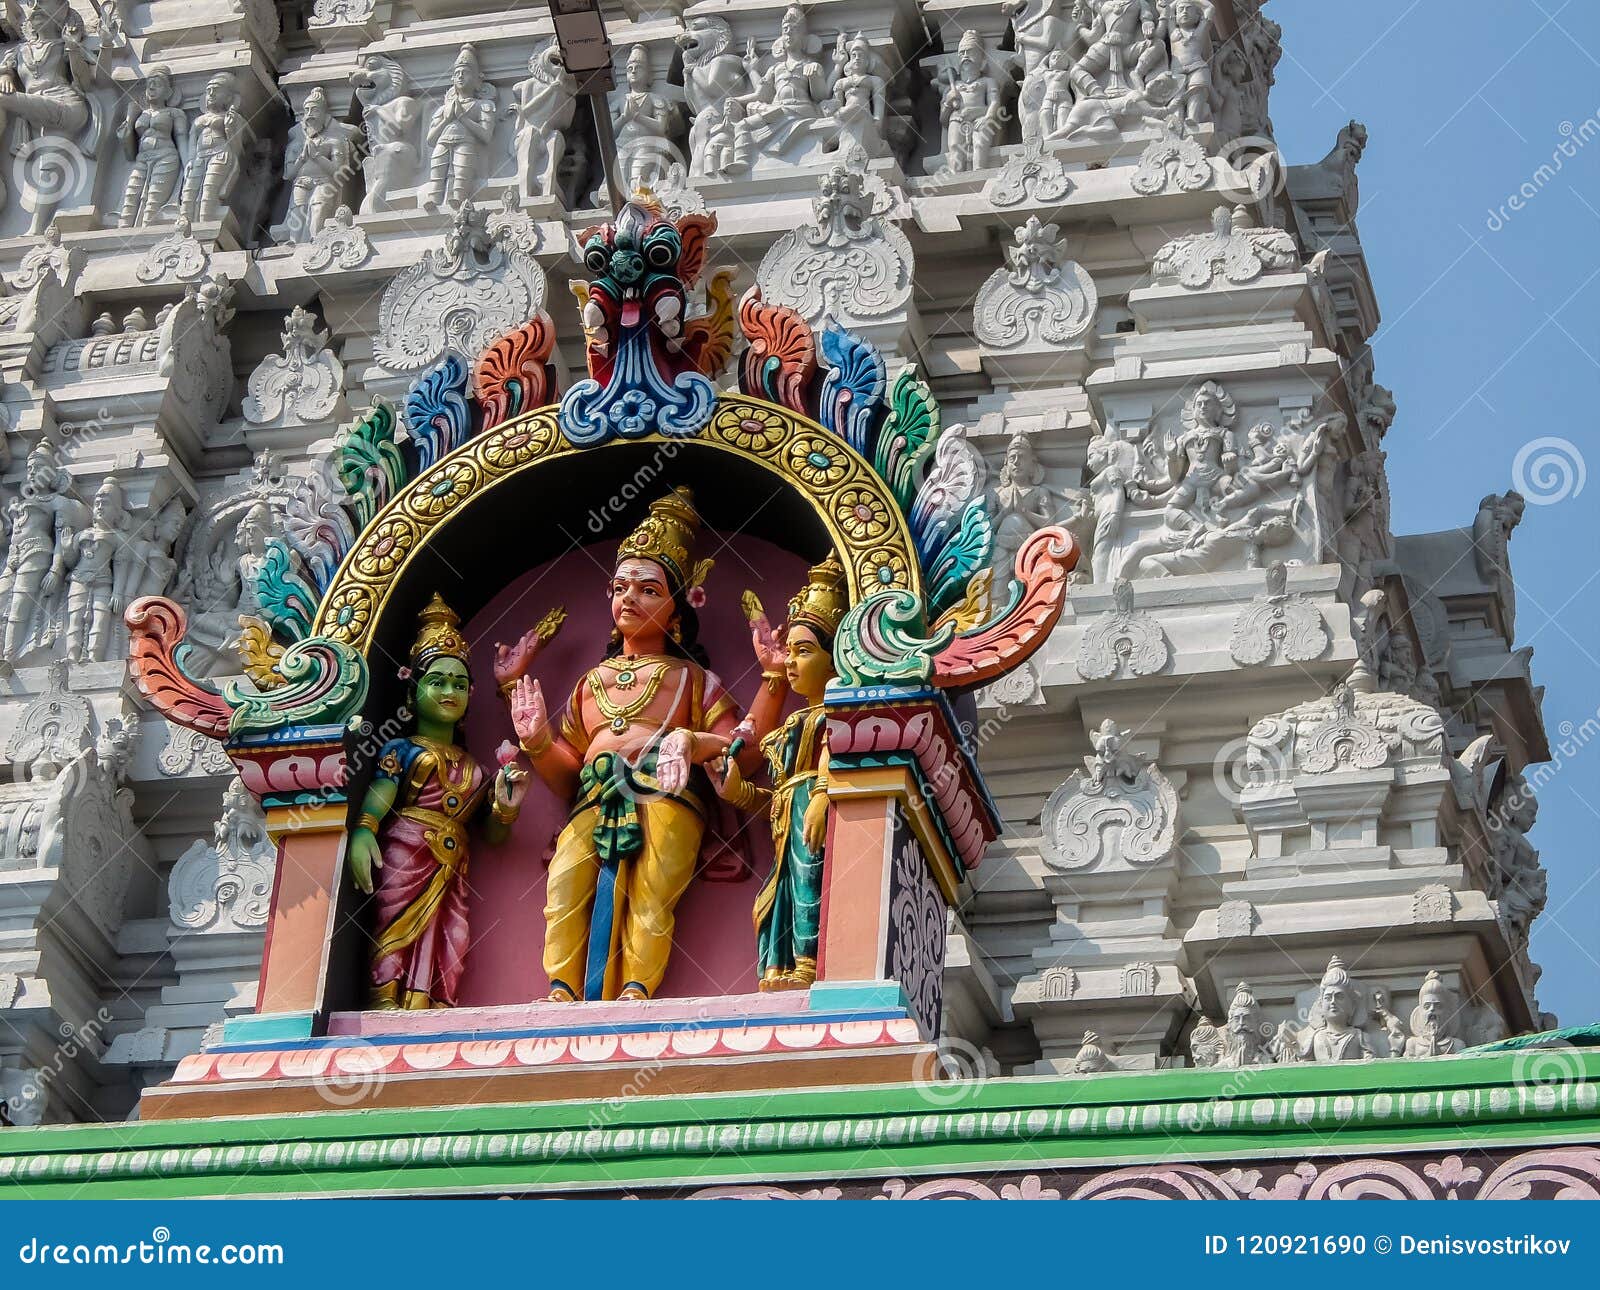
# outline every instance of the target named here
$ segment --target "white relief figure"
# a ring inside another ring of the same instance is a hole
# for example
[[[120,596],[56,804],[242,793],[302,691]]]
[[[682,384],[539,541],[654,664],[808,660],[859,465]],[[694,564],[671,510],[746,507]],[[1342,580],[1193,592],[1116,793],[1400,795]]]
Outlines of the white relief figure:
[[[723,178],[747,172],[754,154],[747,100],[754,90],[755,65],[732,52],[732,32],[725,19],[703,16],[690,17],[677,41],[683,52],[684,91],[692,121],[689,133],[689,177]]]
[[[69,567],[66,604],[67,657],[74,662],[106,660],[117,620],[124,607],[129,552],[124,537],[129,521],[122,485],[108,476],[92,499],[89,525],[68,533],[66,556]]]
[[[624,193],[650,186],[664,176],[677,155],[671,141],[677,113],[676,105],[664,91],[667,87],[658,83],[648,45],[636,44],[630,51],[626,62],[623,88],[611,97],[611,110],[616,129],[617,165]]]
[[[994,72],[990,55],[977,32],[968,30],[961,37],[954,66],[941,73],[940,125],[943,132],[944,162],[943,173],[960,174],[987,168],[1010,115],[1003,103],[1000,82]]]
[[[179,140],[185,138],[186,120],[169,68],[161,64],[150,68],[138,98],[129,102],[116,132],[133,160],[117,224],[123,228],[156,223],[175,196],[182,167]]]
[[[1460,1054],[1466,1046],[1461,1034],[1461,1009],[1456,995],[1442,980],[1437,970],[1429,970],[1420,989],[1418,1003],[1410,1015],[1410,1036],[1405,1040],[1403,1054],[1407,1059]]]
[[[39,180],[25,187],[22,196],[32,213],[29,234],[38,235],[49,223],[64,193],[52,193],[49,170],[70,162],[61,152],[93,154],[98,143],[98,127],[88,92],[95,80],[96,64],[85,47],[84,25],[76,13],[58,0],[33,0],[21,6],[21,38],[0,54],[0,140],[5,140],[12,121],[20,123],[19,136],[8,141],[23,176],[37,169]]]
[[[214,74],[205,87],[201,111],[189,126],[187,163],[184,170],[180,200],[182,214],[193,223],[221,220],[226,202],[230,198],[240,176],[243,152],[251,134],[240,108],[242,100],[235,77],[227,71]]]
[[[474,45],[463,46],[454,63],[450,85],[429,124],[425,140],[429,151],[429,174],[423,209],[432,213],[443,207],[458,209],[476,192],[493,136],[498,97],[493,86],[484,81]]]
[[[270,231],[281,242],[302,242],[314,237],[344,202],[358,151],[358,128],[334,119],[325,91],[319,86],[312,89],[304,102],[299,120],[290,131],[285,158],[285,175],[291,185],[285,219]]]
[[[559,169],[567,149],[566,135],[575,120],[577,83],[566,69],[558,43],[553,37],[528,60],[529,77],[513,85],[510,112],[513,118],[519,194],[525,206],[556,194]]]
[[[1102,0],[1084,53],[1073,66],[1071,78],[1079,99],[1062,124],[1062,133],[1074,136],[1115,135],[1125,126],[1160,119],[1175,87],[1168,67],[1166,15],[1155,0]]]
[[[842,31],[833,52],[834,68],[825,114],[836,131],[836,137],[829,145],[829,151],[847,153],[854,147],[869,159],[888,155],[889,149],[884,133],[887,110],[888,81],[883,61],[860,31],[847,43]]]
[[[1319,985],[1317,997],[1310,1010],[1307,1026],[1297,1028],[1287,1021],[1280,1026],[1276,1045],[1278,1061],[1323,1063],[1374,1059],[1377,1055],[1361,1024],[1364,1018],[1364,1005],[1359,991],[1338,955],[1333,955]]]
[[[1096,20],[1091,0],[1073,0],[1068,17],[1062,14],[1063,0],[1010,0],[1002,9],[1011,20],[1012,46],[1021,64],[1021,85],[1017,109],[1023,140],[1056,138],[1074,101],[1071,74],[1073,66],[1085,51]]]
[[[4,614],[3,636],[0,640],[0,674],[8,673],[42,633],[64,583],[71,534],[84,522],[85,507],[71,493],[71,478],[62,462],[59,449],[49,440],[42,440],[27,457],[24,494],[10,503],[11,541],[0,582],[0,605]]]
[[[1213,26],[1215,7],[1211,0],[1176,0],[1170,6],[1168,23],[1172,70],[1178,81],[1176,108],[1180,108],[1188,125],[1197,126],[1213,122],[1220,104],[1220,96],[1213,82]]]
[[[757,157],[798,165],[815,159],[822,151],[830,130],[822,117],[822,106],[830,93],[820,61],[821,41],[811,35],[802,9],[792,4],[785,12],[765,68],[758,74],[752,74],[753,87],[746,104],[751,138]],[[753,42],[747,47],[746,60],[753,68],[757,61]]]
[[[363,165],[366,191],[359,209],[362,214],[390,210],[394,192],[415,184],[420,163],[417,135],[421,109],[419,100],[413,96],[404,70],[393,58],[373,53],[364,54],[349,79],[361,108],[366,144]]]
[[[1037,530],[1053,522],[1053,498],[1045,483],[1045,469],[1038,460],[1028,435],[1019,431],[1014,433],[1007,447],[997,484],[990,490],[988,499],[993,527],[993,566],[999,580],[1010,578],[1017,553],[1025,541]]]

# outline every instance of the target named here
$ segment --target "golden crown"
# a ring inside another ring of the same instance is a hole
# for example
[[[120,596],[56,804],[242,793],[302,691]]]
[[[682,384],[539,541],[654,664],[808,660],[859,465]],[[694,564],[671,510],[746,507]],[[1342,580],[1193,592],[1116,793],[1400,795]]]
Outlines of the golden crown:
[[[467,641],[459,629],[459,617],[436,591],[428,604],[419,614],[420,629],[410,651],[410,667],[414,676],[420,677],[434,661],[442,657],[453,657],[465,664],[469,664],[469,651]]]
[[[677,588],[687,591],[701,584],[713,565],[711,559],[693,563],[693,546],[699,531],[700,521],[690,488],[678,487],[673,492],[651,504],[648,516],[619,546],[616,559],[618,564],[629,558],[644,558],[662,565]]]
[[[841,621],[849,607],[845,570],[831,551],[823,562],[810,568],[807,582],[790,601],[788,607],[788,626],[808,625],[820,631],[831,641],[836,635]]]

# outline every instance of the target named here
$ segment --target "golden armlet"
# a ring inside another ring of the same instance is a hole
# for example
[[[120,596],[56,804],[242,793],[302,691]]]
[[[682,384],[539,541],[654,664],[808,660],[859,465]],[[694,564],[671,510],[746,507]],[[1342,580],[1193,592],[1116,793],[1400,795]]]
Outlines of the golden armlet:
[[[372,814],[371,812],[363,811],[357,821],[355,827],[359,829],[364,828],[376,835],[381,824],[381,818]]]
[[[785,673],[778,671],[763,671],[761,675],[770,693],[779,694],[785,688],[787,680]]]
[[[536,759],[542,756],[553,746],[554,738],[547,730],[541,739],[530,745],[528,742],[519,740],[519,747],[531,758]]]
[[[494,819],[500,823],[511,824],[518,819],[520,812],[520,806],[504,806],[497,798],[491,802],[491,812]]]

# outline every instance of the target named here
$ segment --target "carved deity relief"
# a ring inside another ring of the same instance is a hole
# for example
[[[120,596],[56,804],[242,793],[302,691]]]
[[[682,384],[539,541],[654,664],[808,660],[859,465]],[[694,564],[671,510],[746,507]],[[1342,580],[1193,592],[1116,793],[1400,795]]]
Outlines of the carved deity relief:
[[[26,468],[26,485],[21,495],[9,502],[7,513],[10,540],[0,578],[0,669],[8,674],[28,652],[54,642],[59,631],[60,607],[74,543],[89,514],[76,496],[59,448],[49,440],[42,440],[29,455]]]
[[[1228,564],[1262,568],[1266,551],[1297,546],[1309,556],[1321,554],[1323,521],[1320,466],[1331,439],[1345,424],[1338,414],[1315,420],[1299,412],[1280,427],[1260,421],[1241,436],[1235,400],[1217,382],[1207,381],[1185,402],[1178,431],[1150,433],[1141,452],[1127,439],[1103,435],[1091,442],[1087,464],[1097,520],[1093,555],[1095,578],[1202,572]]]
[[[180,212],[194,224],[221,220],[241,174],[244,152],[252,136],[242,109],[242,97],[234,74],[224,71],[211,76],[203,92],[201,109],[189,124],[186,161],[181,178]]]
[[[887,156],[890,150],[885,131],[888,108],[889,68],[860,31],[847,41],[845,33],[841,30],[834,47],[828,97],[821,107],[834,133],[827,150],[843,154],[859,154],[869,159]]]
[[[748,101],[755,67],[732,49],[732,31],[725,19],[704,15],[689,17],[677,42],[683,50],[684,90],[692,120],[689,135],[689,177],[694,178],[727,178],[747,174],[754,156]]]
[[[678,129],[678,106],[667,83],[658,77],[648,44],[639,43],[629,50],[621,85],[610,99],[616,138],[618,175],[625,194],[655,184],[681,156],[672,141]]]
[[[745,114],[755,170],[808,163],[820,159],[836,131],[823,114],[830,97],[829,81],[821,62],[822,41],[811,33],[802,7],[792,3],[781,18],[780,29],[764,58],[759,56],[752,41],[746,48],[745,59],[751,70],[751,90],[746,100]]]
[[[497,90],[483,78],[476,47],[470,44],[463,45],[455,61],[449,85],[429,121],[424,138],[428,156],[428,175],[422,203],[424,211],[459,210],[476,192],[487,171],[488,153],[493,137],[498,108]]]
[[[129,98],[116,132],[134,162],[126,183],[118,222],[119,228],[153,224],[166,217],[169,206],[176,196],[182,165],[179,140],[187,140],[187,120],[169,68],[160,64],[151,67],[135,98]]]
[[[575,120],[577,84],[565,67],[558,42],[552,36],[528,61],[529,76],[513,85],[510,111],[513,119],[519,195],[526,206],[556,195],[558,178],[567,147],[567,132]]]
[[[1197,1023],[1191,1035],[1190,1050],[1194,1064],[1199,1067],[1241,1068],[1271,1064],[1274,1060],[1270,1045],[1274,1030],[1263,1018],[1260,1006],[1247,983],[1240,981],[1230,1002],[1226,1022],[1220,1027],[1214,1022],[1204,1019]]]
[[[1042,819],[1046,862],[1053,868],[1070,871],[1104,867],[1145,868],[1168,861],[1176,851],[1179,804],[1175,789],[1150,758],[1126,747],[1132,734],[1108,718],[1090,736],[1092,751],[1081,770],[1054,791],[1044,808]]]
[[[127,45],[116,12],[96,7],[99,31],[91,35],[82,17],[63,0],[28,0],[20,6],[19,38],[0,51],[0,140],[15,163],[9,170],[17,184],[16,198],[30,212],[29,235],[43,234],[63,200],[76,195],[85,178],[92,176],[92,160],[98,152],[103,124],[90,99],[97,82],[104,82],[105,64],[112,51]],[[82,158],[92,159],[88,175],[82,174]],[[0,181],[0,201],[9,194]]]
[[[417,183],[420,157],[418,136],[422,105],[412,92],[408,77],[397,61],[383,54],[365,53],[349,76],[361,109],[365,143],[364,171],[365,192],[360,208],[362,214],[394,209],[393,194]]]
[[[989,169],[995,148],[1001,141],[1010,114],[1005,104],[1001,77],[994,58],[976,31],[963,32],[954,60],[942,69],[936,82],[940,95],[939,121],[943,140],[943,164],[939,173],[948,177]]]
[[[296,243],[312,240],[346,201],[359,149],[359,132],[356,127],[334,119],[324,89],[315,86],[307,96],[296,124],[290,131],[284,163],[285,179],[290,189],[285,218],[270,231],[279,242]]]
[[[236,775],[225,790],[221,814],[215,824],[211,843],[198,839],[175,862],[168,881],[169,913],[173,925],[186,931],[213,933],[248,931],[266,926],[276,862],[276,848],[268,837],[260,805]]]

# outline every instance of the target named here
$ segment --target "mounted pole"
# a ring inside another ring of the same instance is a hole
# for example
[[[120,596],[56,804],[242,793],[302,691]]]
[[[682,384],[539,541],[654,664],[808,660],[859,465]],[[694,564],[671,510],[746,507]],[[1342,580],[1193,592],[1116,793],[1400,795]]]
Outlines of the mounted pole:
[[[557,39],[565,67],[577,82],[579,93],[589,98],[609,196],[613,214],[620,212],[624,199],[619,182],[616,146],[610,115],[608,93],[614,87],[613,54],[598,0],[548,0]]]

